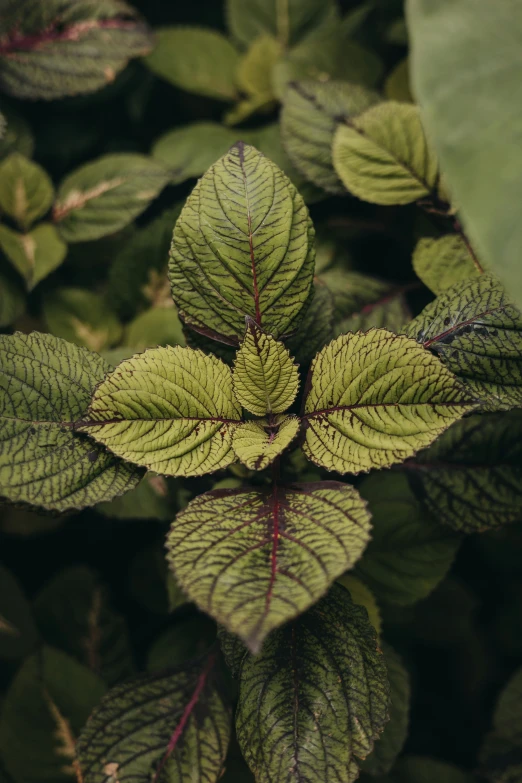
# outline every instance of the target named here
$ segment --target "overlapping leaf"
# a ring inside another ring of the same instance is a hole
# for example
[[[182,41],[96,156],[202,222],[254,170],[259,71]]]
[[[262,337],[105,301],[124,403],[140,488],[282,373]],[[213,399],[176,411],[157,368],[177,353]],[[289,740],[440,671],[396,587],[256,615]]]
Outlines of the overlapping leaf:
[[[241,462],[248,468],[252,470],[263,470],[290,445],[298,433],[300,426],[300,421],[297,416],[274,416],[272,420],[266,419],[262,420],[245,422],[238,425],[233,434],[232,444],[234,451]]]
[[[50,209],[54,195],[54,191],[52,183],[45,170],[15,151],[5,159],[0,166],[0,210],[16,221],[22,229],[28,229],[35,220],[43,216]]]
[[[23,234],[13,230],[4,224],[0,225],[0,248],[12,264],[23,277],[29,290],[58,267],[64,261],[67,251],[67,247],[60,237],[54,226],[48,223],[41,223],[28,233]]]
[[[283,3],[275,0],[227,0],[227,14],[230,31],[239,44],[246,47],[261,35],[267,33],[273,36],[285,47],[294,44],[308,32],[329,21],[337,18],[336,6],[332,0],[289,0]]]
[[[236,76],[238,86],[243,96],[241,100],[225,117],[225,122],[230,125],[237,124],[256,112],[268,113],[275,106],[275,99],[272,76],[274,67],[281,55],[282,49],[281,45],[272,35],[260,35],[251,45],[239,64]]]
[[[421,239],[416,246],[412,259],[415,272],[425,285],[436,294],[440,294],[455,284],[473,277],[478,277],[480,273],[466,244],[461,235],[451,234],[436,239],[428,238]]]
[[[369,518],[364,504],[353,487],[335,482],[275,487],[272,491],[244,490],[217,490],[198,497],[175,519],[168,537],[169,561],[177,579],[190,598],[232,632],[241,636],[252,650],[257,651],[268,632],[301,613],[324,594],[333,580],[353,565],[364,549],[369,538]]]

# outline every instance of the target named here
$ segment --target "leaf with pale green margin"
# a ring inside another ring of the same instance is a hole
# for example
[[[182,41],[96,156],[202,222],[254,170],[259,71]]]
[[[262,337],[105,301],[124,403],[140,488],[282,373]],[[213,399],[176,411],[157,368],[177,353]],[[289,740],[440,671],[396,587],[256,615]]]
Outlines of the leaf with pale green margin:
[[[274,416],[272,421],[265,419],[245,422],[238,425],[233,434],[232,444],[235,454],[244,465],[251,470],[263,470],[277,458],[291,443],[298,434],[300,426],[300,419],[295,416],[283,416]]]
[[[123,327],[103,297],[87,289],[75,288],[57,288],[46,294],[43,299],[43,315],[49,332],[54,335],[98,353],[112,346],[120,341],[123,331]]]
[[[137,353],[151,347],[169,345],[179,345],[184,346],[186,342],[180,320],[174,307],[153,307],[137,316],[126,328],[124,341],[126,345],[132,347]]]
[[[397,781],[397,783],[473,783],[474,777],[455,766],[446,762],[437,759],[421,756],[407,756],[400,759],[394,769],[393,776],[393,781]],[[496,783],[501,783],[498,779]]]
[[[480,273],[462,237],[454,233],[437,238],[426,238],[420,239],[415,248],[412,261],[414,270],[418,277],[431,291],[437,295],[445,291],[455,284],[471,278],[479,277]]]
[[[298,484],[266,490],[216,490],[197,497],[175,519],[167,539],[168,560],[176,578],[188,597],[230,631],[240,636],[252,651],[257,652],[268,633],[283,623],[301,614],[324,594],[334,580],[353,565],[363,552],[370,536],[370,520],[365,504],[352,486],[336,482],[324,482],[312,484]]]
[[[236,75],[237,85],[244,98],[226,115],[225,122],[229,125],[237,124],[257,111],[265,113],[270,112],[274,107],[276,97],[273,90],[272,77],[273,68],[281,56],[282,50],[281,44],[271,35],[263,34],[252,43],[244,56],[240,60]]]
[[[245,409],[257,416],[281,413],[287,410],[296,398],[299,386],[299,378],[298,369],[289,352],[282,343],[260,329],[253,320],[248,320],[244,338],[236,355],[233,372],[233,386],[236,399]]]
[[[505,410],[522,405],[522,314],[511,302],[502,285],[492,275],[485,274],[456,284],[440,295],[430,304],[406,328],[406,333],[435,353],[449,369],[458,376],[481,401],[485,409],[490,411]]]
[[[284,146],[292,162],[301,173],[319,187],[336,194],[345,194],[345,188],[334,169],[332,157],[332,143],[335,131],[338,125],[361,113],[380,100],[378,94],[359,85],[338,81],[321,82],[317,81],[292,82],[285,93],[281,118],[281,131]]]
[[[417,497],[438,520],[459,531],[470,533],[497,528],[522,518],[522,411],[515,410],[507,413],[477,415],[459,421],[448,430],[430,447],[402,466]]]
[[[313,281],[314,249],[314,230],[302,197],[278,167],[253,147],[239,142],[200,179],[189,197],[175,227],[169,267],[173,296],[182,317],[190,327],[231,344],[243,337],[247,315],[267,332],[277,337],[283,334],[302,309],[308,297]]]
[[[0,658],[15,659],[23,658],[34,651],[39,641],[39,635],[34,620],[31,608],[16,578],[5,568],[0,565]]]
[[[335,584],[326,597],[296,621],[271,634],[266,641],[260,654],[256,658],[244,653],[239,665],[240,692],[236,718],[237,735],[241,749],[258,783],[277,781],[308,783],[351,783],[359,776],[359,761],[369,754],[388,720],[389,690],[384,657],[378,647],[376,634],[365,609],[354,604],[344,587]]]
[[[409,59],[405,58],[396,65],[387,78],[384,85],[384,92],[385,96],[388,100],[397,101],[403,103],[415,103],[411,88],[410,66]]]
[[[0,140],[0,159],[14,152],[18,152],[28,158],[32,157],[34,150],[34,138],[30,127],[26,119],[13,108],[7,105],[2,98],[2,113],[7,123],[7,127],[3,136]]]
[[[129,224],[146,209],[150,202],[158,196],[170,179],[168,170],[162,164],[150,157],[133,153],[118,153],[103,156],[78,168],[66,177],[59,186],[53,212],[54,219],[64,240],[68,242],[90,241],[116,232]]]
[[[390,101],[377,105],[350,121],[350,125],[339,125],[333,139],[333,159],[335,170],[348,191],[364,201],[387,206],[407,204],[426,197],[438,188],[439,175],[437,159],[427,140],[421,122],[419,110],[416,106]]]
[[[358,473],[375,468],[384,468],[403,461],[431,443],[453,423],[476,407],[475,401],[439,360],[410,339],[395,335],[385,329],[373,329],[365,333],[359,332],[338,337],[319,353],[311,365],[308,394],[306,398],[304,420],[306,439],[303,448],[308,458],[317,465],[341,473]]]
[[[76,738],[107,689],[102,680],[66,654],[47,645],[37,653],[27,658],[16,674],[3,701],[0,717],[0,753],[6,769],[15,780],[27,783],[51,783],[76,780],[75,769],[75,744]]]
[[[47,0],[42,4],[41,0],[28,0],[22,4],[15,0],[5,0],[2,9],[2,24],[5,35],[0,50],[0,86],[3,91],[19,98],[52,100],[67,96],[91,93],[114,81],[115,77],[127,64],[130,59],[148,53],[153,45],[151,33],[136,11],[123,0]]]
[[[227,19],[230,32],[239,45],[246,48],[261,35],[268,34],[276,38],[283,47],[295,44],[308,33],[326,23],[338,20],[338,12],[334,0],[267,0],[227,0]]]
[[[136,486],[140,477],[140,472],[111,455],[74,429],[74,422],[84,415],[94,388],[109,370],[109,365],[99,356],[53,336],[34,332],[29,335],[17,333],[11,336],[0,336],[0,419],[3,423],[0,441],[0,496],[14,503],[25,503],[48,510],[61,511],[83,508],[122,494]]]
[[[45,170],[40,166],[17,152],[13,152],[0,163],[0,210],[16,221],[23,230],[27,230],[37,219],[42,217],[51,207],[54,197],[54,190],[52,182]]]
[[[412,493],[404,476],[396,473],[380,473],[368,477],[360,486],[361,494],[369,504],[373,525],[371,542],[357,566],[357,572],[382,602],[406,605],[416,602],[426,597],[446,575],[453,561],[460,544],[460,537],[440,524],[425,511]]]
[[[235,460],[232,444],[232,433],[241,416],[241,410],[233,395],[231,370],[218,358],[190,348],[170,347],[149,350],[122,362],[96,388],[89,407],[79,428],[123,458],[161,474],[191,476],[203,475],[228,466]]]
[[[135,489],[109,502],[98,504],[95,509],[108,518],[117,519],[154,519],[162,521],[171,521],[174,515],[174,504],[169,501],[169,489],[166,479],[151,472],[144,477]]]
[[[298,324],[295,333],[285,341],[291,353],[300,365],[308,365],[318,352],[330,341],[332,337],[334,306],[334,300],[330,291],[317,277],[314,281],[314,291],[312,300]]]
[[[23,234],[13,230],[5,225],[0,225],[0,249],[19,273],[24,277],[28,291],[32,290],[38,283],[58,267],[64,260],[67,253],[67,246],[60,237],[55,227],[49,223],[41,223],[28,233]]]
[[[382,628],[382,619],[379,607],[375,597],[367,585],[363,582],[351,572],[346,572],[336,581],[347,589],[354,603],[365,608],[368,614],[369,619],[377,634],[380,639]]]
[[[95,710],[77,742],[77,755],[83,780],[87,783],[105,783],[109,780],[125,783],[139,780],[157,782],[167,780],[171,783],[184,783],[188,780],[198,783],[215,783],[221,774],[230,736],[230,718],[229,709],[216,683],[214,655],[176,670],[142,676],[112,689]]]
[[[183,90],[212,98],[233,102],[238,96],[236,73],[240,63],[240,54],[223,34],[208,28],[198,27],[176,26],[177,27],[163,27],[155,30],[156,46],[144,61],[147,67],[155,74]]]
[[[25,298],[21,289],[17,284],[3,274],[0,274],[0,329],[11,325],[25,312]]]

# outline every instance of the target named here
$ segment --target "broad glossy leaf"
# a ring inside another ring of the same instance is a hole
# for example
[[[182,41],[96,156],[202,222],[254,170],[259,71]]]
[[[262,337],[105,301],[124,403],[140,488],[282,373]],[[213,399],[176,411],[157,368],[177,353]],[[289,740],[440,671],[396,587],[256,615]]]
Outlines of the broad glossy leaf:
[[[305,416],[306,440],[303,448],[308,458],[322,467],[342,473],[359,473],[374,468],[383,468],[403,461],[428,445],[453,423],[475,407],[473,399],[441,362],[410,340],[382,329],[373,329],[369,332],[344,335],[334,340],[319,353],[311,366],[309,383],[310,389],[305,402]]]
[[[117,496],[136,486],[140,477],[137,471],[111,455],[84,436],[73,429],[73,423],[85,413],[94,387],[102,380],[109,367],[101,357],[53,336],[36,333],[0,336],[0,419],[2,423],[2,435],[0,441],[0,495],[15,503],[27,503],[50,510],[60,511],[83,508]]]
[[[217,490],[197,497],[176,518],[168,537],[169,562],[182,588],[195,603],[233,633],[238,634],[253,651],[258,651],[263,640],[270,631],[301,613],[324,594],[333,580],[353,565],[363,551],[369,538],[369,518],[365,506],[354,487],[334,482],[277,487],[273,490]]]
[[[450,234],[437,239],[429,238],[423,238],[417,243],[412,260],[414,269],[417,275],[427,287],[437,295],[443,292],[455,284],[481,275],[462,237],[455,234]]]
[[[303,199],[279,168],[254,148],[239,142],[203,176],[188,199],[175,227],[169,269],[174,298],[185,321],[197,330],[216,335],[223,341],[234,344],[244,333],[245,317],[249,316],[266,331],[277,337],[283,334],[301,310],[309,294],[313,277],[314,250],[313,245],[314,231]]]
[[[13,230],[5,225],[0,225],[0,248],[12,264],[23,277],[29,291],[37,284],[64,261],[67,251],[67,247],[60,237],[55,227],[48,223],[41,223],[28,233],[23,234]]]
[[[274,416],[272,421],[266,419],[245,422],[238,425],[233,434],[232,445],[238,459],[250,470],[263,470],[270,464],[287,448],[297,435],[300,427],[300,419],[295,416],[281,416]]]
[[[371,591],[363,581],[357,577],[349,570],[336,581],[347,589],[354,603],[365,608],[368,614],[369,619],[372,625],[375,629],[379,639],[382,631],[382,620],[380,610],[375,597]]]
[[[245,653],[239,667],[240,691],[236,722],[237,734],[241,749],[258,783],[284,782],[315,783],[352,783],[359,775],[358,761],[370,753],[388,718],[389,689],[384,658],[377,645],[376,633],[363,608],[355,605],[344,588],[335,585],[321,602],[294,622],[271,634],[266,641],[260,654],[254,658]]]
[[[0,165],[0,210],[16,221],[22,229],[27,230],[35,220],[42,217],[51,207],[54,195],[54,189],[51,180],[43,168],[17,152],[12,152]]]
[[[9,278],[0,273],[0,328],[8,326],[14,323],[23,313],[25,309],[25,299],[21,288]]]
[[[53,211],[54,219],[64,240],[68,242],[90,241],[118,231],[133,221],[162,190],[169,180],[169,173],[162,164],[147,156],[130,153],[119,153],[104,156],[82,166],[65,178],[59,187]]]
[[[125,335],[125,344],[132,347],[137,353],[151,347],[167,345],[179,345],[184,346],[186,342],[181,323],[175,307],[153,307],[139,315],[128,325]]]
[[[195,349],[171,346],[149,350],[122,362],[97,387],[80,428],[116,454],[128,460],[165,475],[202,475],[227,466],[236,460],[231,444],[233,430],[242,413],[233,395],[231,370],[220,360]]]
[[[60,337],[98,353],[120,341],[123,330],[122,325],[103,297],[87,289],[75,288],[56,288],[43,297],[43,312],[48,330],[55,336]]]
[[[436,157],[428,142],[421,123],[419,109],[414,106],[391,101],[377,105],[350,121],[350,125],[339,125],[333,140],[333,159],[336,172],[347,189],[362,200],[383,205],[402,205],[424,198],[438,187],[438,166]]]
[[[213,656],[207,659],[177,670],[142,676],[112,689],[97,707],[83,731],[77,744],[77,755],[84,783],[106,783],[111,779],[124,783],[140,780],[180,783],[190,780],[196,783],[213,783],[219,779],[226,754],[230,732],[229,710],[216,686]]]
[[[233,36],[241,46],[246,47],[263,34],[269,34],[276,38],[284,47],[294,44],[310,31],[331,20],[337,18],[337,10],[333,0],[286,0],[282,2],[278,0],[227,0],[227,18],[230,31]]]
[[[481,401],[487,410],[504,410],[522,405],[522,314],[512,304],[501,284],[491,275],[484,274],[479,277],[461,282],[448,289],[424,309],[422,313],[407,326],[406,333],[438,355],[445,365],[460,378]]]
[[[332,338],[334,311],[334,300],[330,290],[317,277],[314,281],[313,297],[310,304],[306,309],[303,316],[298,320],[295,333],[285,342],[290,351],[300,365],[307,365],[315,356]]]
[[[152,46],[152,38],[147,27],[133,8],[121,0],[44,0],[27,0],[21,3],[16,0],[5,0],[2,10],[4,35],[0,49],[0,85],[4,91],[21,98],[50,100],[67,96],[93,92],[114,81],[116,76],[126,65],[130,58],[146,54]]]
[[[479,415],[461,420],[443,434],[432,446],[404,465],[412,489],[435,518],[457,530],[469,533],[495,528],[522,518],[522,411],[516,410],[508,413]]]
[[[39,635],[34,620],[31,608],[24,594],[20,585],[13,575],[5,568],[0,565],[0,658],[16,659],[24,657],[33,652],[39,640]]]

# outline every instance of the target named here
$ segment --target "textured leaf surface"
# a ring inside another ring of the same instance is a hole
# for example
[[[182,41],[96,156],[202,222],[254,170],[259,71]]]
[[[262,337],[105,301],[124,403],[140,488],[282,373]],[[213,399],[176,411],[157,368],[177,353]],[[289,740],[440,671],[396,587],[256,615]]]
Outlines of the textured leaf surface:
[[[413,341],[379,328],[369,332],[344,335],[334,340],[319,353],[311,366],[310,389],[305,404],[306,441],[303,447],[307,456],[318,465],[342,473],[357,473],[374,468],[383,468],[404,460],[429,444],[454,422],[475,407],[472,399],[445,367],[425,350],[420,350]]]
[[[2,423],[2,435],[0,441],[0,495],[14,502],[21,502],[56,511],[85,507],[114,497],[136,486],[139,476],[136,470],[118,460],[72,428],[73,423],[85,413],[94,387],[110,368],[101,357],[52,336],[35,333],[28,335],[17,333],[12,336],[0,336],[0,419]]]
[[[233,448],[240,461],[251,470],[263,470],[290,445],[298,433],[300,426],[300,420],[295,416],[274,416],[272,422],[266,419],[262,420],[245,422],[241,424],[234,430],[232,442]]]
[[[23,277],[29,290],[59,266],[65,258],[67,251],[67,247],[58,234],[55,227],[48,223],[42,223],[28,233],[23,234],[13,230],[5,225],[0,225],[0,248],[12,264]]]
[[[369,518],[364,504],[353,487],[335,482],[325,482],[318,484],[303,484],[271,491],[217,490],[198,497],[175,519],[168,537],[169,561],[177,579],[190,598],[229,630],[238,635],[256,652],[268,632],[301,613],[324,594],[333,580],[353,565],[364,549],[369,538]]]
[[[338,175],[347,189],[362,200],[383,205],[398,205],[410,203],[426,196],[437,187],[438,177],[437,159],[425,136],[417,107],[390,101],[377,105],[351,121],[349,126],[340,125],[335,134],[333,144],[333,162]]]
[[[28,229],[35,220],[43,216],[51,207],[54,195],[54,189],[51,181],[44,169],[26,158],[19,153],[14,152],[5,159],[0,166],[0,210],[16,221],[22,229]]]
[[[315,357],[316,353],[324,347],[332,338],[334,311],[334,298],[329,290],[317,277],[314,281],[313,297],[311,303],[306,309],[303,316],[298,320],[296,332],[285,342],[291,353],[299,364],[306,365]]]
[[[358,760],[367,756],[388,719],[388,685],[384,658],[377,646],[376,635],[364,608],[354,605],[347,591],[336,584],[322,601],[295,622],[275,632],[268,639],[257,657],[244,656],[240,665],[240,692],[236,723],[238,739],[243,753],[258,783],[315,783],[319,780],[329,783],[352,783],[359,775]]]
[[[478,277],[480,273],[473,261],[472,257],[463,239],[458,235],[447,235],[437,239],[427,238],[420,240],[415,249],[412,260],[414,269],[417,275],[427,287],[437,295],[443,292],[455,284],[474,277]]]
[[[254,319],[259,326],[276,337],[282,335],[306,302],[312,284],[314,256],[313,243],[314,232],[305,204],[295,188],[277,166],[252,147],[238,143],[203,176],[187,201],[175,228],[169,268],[174,298],[185,320],[197,329],[217,333],[226,341],[235,341],[243,336],[246,315]]]
[[[77,745],[77,754],[85,783],[106,783],[110,780],[120,783],[133,783],[137,781],[180,783],[190,780],[196,783],[214,783],[220,776],[229,740],[230,720],[228,709],[216,687],[213,672],[213,658],[177,671],[144,676],[112,689],[94,712],[82,733]]]
[[[130,461],[166,475],[202,475],[227,466],[236,459],[231,445],[233,428],[240,418],[241,411],[233,396],[231,371],[222,361],[201,351],[177,346],[152,349],[120,363],[112,373],[97,387],[81,428],[116,454]]]
[[[98,353],[118,342],[121,338],[123,329],[119,321],[105,300],[99,295],[86,289],[74,288],[56,288],[43,298],[43,314],[49,331],[56,336],[60,337]]]
[[[2,328],[12,324],[23,314],[25,307],[25,300],[21,288],[10,279],[2,274],[0,274],[0,327]]]
[[[227,0],[227,12],[229,29],[234,37],[242,46],[246,47],[261,35],[267,33],[273,36],[284,46],[295,43],[309,31],[316,28],[326,21],[336,17],[335,6],[332,0],[290,0],[283,2],[279,0]]]
[[[71,242],[90,241],[118,231],[133,221],[162,190],[169,180],[169,173],[162,164],[147,156],[123,153],[103,156],[95,161],[84,165],[66,177],[59,187],[53,213],[64,241]]]
[[[38,631],[35,624],[30,606],[17,580],[8,570],[0,565],[0,658],[16,659],[24,657],[33,652],[39,640]]]
[[[445,365],[470,387],[473,393],[480,397],[487,410],[503,410],[522,405],[522,315],[511,303],[502,286],[493,276],[485,274],[477,278],[465,281],[450,288],[424,309],[422,313],[408,325],[406,333],[438,355]]]

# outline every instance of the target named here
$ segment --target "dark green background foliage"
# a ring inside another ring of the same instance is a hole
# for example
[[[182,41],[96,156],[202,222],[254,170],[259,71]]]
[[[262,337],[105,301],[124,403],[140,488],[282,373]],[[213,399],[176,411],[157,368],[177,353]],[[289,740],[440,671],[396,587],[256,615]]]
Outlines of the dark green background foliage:
[[[0,691],[0,783],[353,783],[522,783],[522,274],[520,264],[520,101],[521,8],[515,0],[132,0],[0,0],[0,500]],[[497,75],[516,71],[517,85]]]

